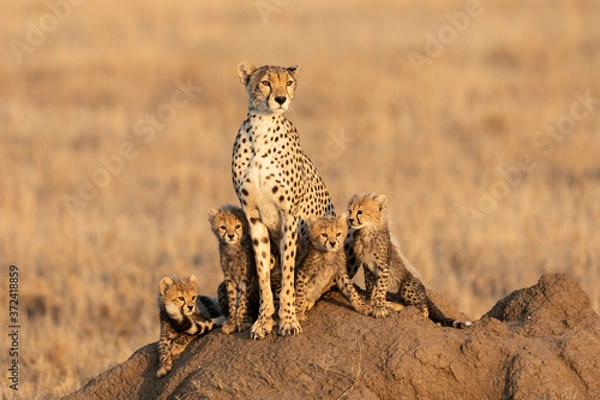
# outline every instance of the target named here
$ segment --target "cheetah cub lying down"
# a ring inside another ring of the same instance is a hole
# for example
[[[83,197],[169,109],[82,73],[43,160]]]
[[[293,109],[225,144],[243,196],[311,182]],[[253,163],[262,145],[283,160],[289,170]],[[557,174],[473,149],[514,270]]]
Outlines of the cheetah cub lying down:
[[[160,281],[158,301],[160,322],[159,358],[159,368],[156,375],[159,379],[172,370],[173,358],[181,353],[193,339],[208,332],[223,323],[225,317],[219,316],[219,311],[214,301],[206,296],[198,296],[197,281],[195,275],[185,278],[173,277],[175,278],[165,277]],[[199,301],[200,307],[196,306]]]
[[[306,319],[305,312],[312,308],[316,301],[336,283],[341,292],[348,298],[355,310],[362,314],[367,315],[371,314],[372,308],[361,300],[347,273],[346,264],[346,257],[344,249],[344,241],[348,232],[346,213],[338,217],[331,216],[315,217],[308,217],[307,222],[310,242],[306,256],[296,268],[295,307],[298,320],[302,321]]]
[[[354,243],[353,248],[355,255],[364,268],[365,284],[368,296],[370,296],[373,309],[372,315],[377,318],[387,316],[386,298],[389,297],[394,300],[417,307],[422,313],[433,321],[444,326],[459,328],[465,328],[471,326],[471,322],[456,320],[445,316],[426,294],[426,290],[413,266],[408,262],[396,244],[390,232],[386,214],[387,202],[386,196],[372,193],[355,194],[349,202],[348,211],[348,221],[350,228],[354,230]]]
[[[217,289],[219,305],[227,319],[222,328],[223,332],[227,334],[246,331],[250,328],[258,315],[259,301],[259,288],[253,248],[250,237],[248,224],[245,214],[241,208],[229,205],[225,205],[219,209],[214,208],[209,211],[209,221],[213,232],[218,239],[220,262],[224,276],[224,280]],[[281,284],[281,274],[275,269],[271,274],[271,286],[277,294]],[[270,262],[270,267],[273,271],[277,261],[277,257],[271,253]],[[279,298],[275,298],[276,306]]]

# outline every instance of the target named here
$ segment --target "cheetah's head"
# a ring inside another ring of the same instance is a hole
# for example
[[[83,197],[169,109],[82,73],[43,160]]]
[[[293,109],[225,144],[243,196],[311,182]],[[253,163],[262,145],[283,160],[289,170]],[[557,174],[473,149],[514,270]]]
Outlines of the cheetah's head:
[[[319,251],[325,251],[334,252],[343,248],[344,241],[348,232],[346,215],[345,213],[337,217],[333,216],[309,217],[306,222],[308,227],[310,240],[313,246]]]
[[[186,278],[176,277],[166,277],[161,280],[159,284],[159,294],[158,301],[164,305],[166,311],[170,317],[176,320],[182,320],[182,315],[189,316],[195,313],[196,309],[196,298],[198,293],[197,280],[194,274]]]
[[[273,114],[280,114],[288,110],[290,104],[293,98],[296,84],[296,77],[299,67],[298,65],[289,67],[271,66],[267,65],[257,68],[251,64],[246,62],[242,62],[238,65],[237,69],[240,80],[246,87],[249,97],[249,109],[260,113]]]
[[[369,226],[374,226],[376,227],[386,223],[386,219],[387,197],[384,195],[380,195],[373,193],[360,193],[354,195],[351,199],[348,206],[348,224],[351,229],[357,230]]]
[[[223,242],[228,245],[238,243],[241,239],[245,231],[248,230],[247,224],[244,212],[239,207],[229,206],[224,206],[217,210],[214,208],[209,211],[209,221],[213,232],[219,241]]]

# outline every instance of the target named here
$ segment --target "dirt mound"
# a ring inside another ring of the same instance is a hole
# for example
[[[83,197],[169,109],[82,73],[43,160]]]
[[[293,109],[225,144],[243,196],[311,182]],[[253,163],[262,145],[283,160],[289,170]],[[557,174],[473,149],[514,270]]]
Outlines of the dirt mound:
[[[322,301],[308,314],[309,320],[303,324],[303,334],[293,337],[279,337],[272,335],[262,341],[250,341],[246,333],[228,336],[217,331],[194,341],[174,363],[173,371],[161,380],[155,378],[157,366],[157,346],[155,342],[138,350],[125,362],[99,375],[67,399],[139,399],[212,398],[311,399],[315,398],[376,399],[585,399],[600,398],[600,317],[591,309],[589,299],[574,280],[563,274],[544,275],[536,285],[515,292],[500,301],[468,330],[438,327],[409,307],[401,311],[399,316],[378,320],[355,313],[337,293]],[[447,307],[441,296],[433,294],[442,310],[453,316],[459,316]]]

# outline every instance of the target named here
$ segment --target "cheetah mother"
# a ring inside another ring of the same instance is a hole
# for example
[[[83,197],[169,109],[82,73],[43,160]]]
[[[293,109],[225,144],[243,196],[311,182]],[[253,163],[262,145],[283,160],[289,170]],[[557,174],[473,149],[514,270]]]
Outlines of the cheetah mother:
[[[270,264],[271,240],[280,256],[282,277],[280,298],[278,334],[283,335],[293,335],[302,331],[296,316],[294,305],[294,264],[299,251],[309,241],[305,220],[309,216],[336,215],[327,189],[311,160],[302,151],[296,127],[282,115],[288,108],[294,96],[298,67],[263,66],[258,68],[246,62],[241,62],[237,68],[238,74],[248,93],[249,105],[247,117],[238,132],[233,146],[232,177],[234,188],[249,222],[260,288],[260,309],[258,318],[251,328],[250,335],[251,339],[261,339],[271,332],[275,323],[273,295],[270,284]]]

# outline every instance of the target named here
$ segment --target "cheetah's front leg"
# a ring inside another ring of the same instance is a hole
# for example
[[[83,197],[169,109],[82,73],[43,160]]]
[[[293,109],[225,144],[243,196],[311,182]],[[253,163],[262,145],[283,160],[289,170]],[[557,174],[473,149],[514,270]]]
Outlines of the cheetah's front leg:
[[[164,377],[167,373],[171,371],[173,361],[171,353],[172,339],[168,337],[165,333],[161,332],[161,339],[159,342],[159,368],[156,375],[159,379],[160,378]]]
[[[286,218],[286,224],[283,228],[283,232],[280,251],[281,256],[282,276],[282,286],[280,294],[279,323],[279,335],[294,335],[301,332],[301,327],[298,321],[295,313],[294,298],[294,270],[298,239],[298,218],[289,214]]]
[[[308,276],[302,271],[297,271],[297,274],[295,288],[295,310],[298,320],[302,321],[306,320],[305,312],[307,309],[307,303],[305,297],[306,288],[306,284],[308,280]]]
[[[346,273],[341,272],[336,278],[336,283],[339,289],[346,297],[350,302],[354,309],[361,314],[366,315],[371,315],[374,309],[369,305],[365,304],[360,297],[358,293],[354,287],[352,282]]]
[[[371,304],[373,308],[372,314],[375,318],[379,318],[388,316],[389,312],[386,306],[387,291],[389,280],[389,268],[387,265],[383,265],[379,264],[374,266],[374,270],[378,271],[376,274],[377,279],[376,280],[375,285],[371,299]]]
[[[235,332],[237,320],[236,319],[237,313],[236,290],[235,283],[232,278],[228,274],[225,278],[227,294],[228,306],[228,317],[226,321],[222,327],[222,332],[228,335]]]
[[[272,331],[275,322],[273,317],[274,311],[274,304],[270,281],[270,246],[269,233],[267,228],[258,218],[258,212],[251,215],[246,214],[250,223],[250,227],[251,235],[255,256],[259,288],[260,305],[258,318],[250,330],[250,337],[253,339],[262,339]]]
[[[249,314],[249,306],[248,283],[244,282],[240,282],[237,289],[238,293],[238,302],[239,302],[237,310],[236,321],[237,331],[242,332],[248,329],[252,326],[251,318]]]

